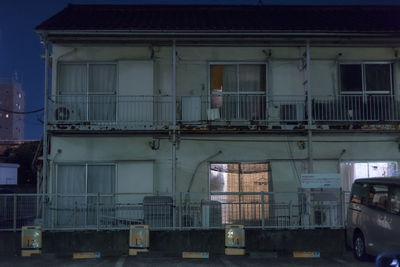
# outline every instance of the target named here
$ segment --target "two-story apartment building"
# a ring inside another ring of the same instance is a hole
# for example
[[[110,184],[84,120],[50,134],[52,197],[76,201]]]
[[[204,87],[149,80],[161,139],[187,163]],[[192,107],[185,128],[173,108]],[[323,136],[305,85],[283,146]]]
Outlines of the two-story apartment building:
[[[118,205],[122,209],[109,208],[114,225],[117,220],[148,222],[146,206],[144,195],[171,196],[171,210],[163,211],[162,218],[173,217],[167,226],[205,226],[205,211],[218,214],[223,223],[240,222],[247,225],[265,226],[267,220],[284,214],[281,204],[289,209],[290,217],[284,225],[301,225],[301,215],[296,223],[290,215],[301,213],[300,178],[303,173],[342,173],[342,189],[348,190],[353,178],[375,171],[384,176],[395,173],[400,159],[399,55],[400,26],[397,22],[400,9],[396,6],[245,6],[71,5],[39,25],[36,30],[45,43],[46,75],[51,75],[51,84],[46,81],[46,113],[43,175],[42,192],[50,195],[45,202],[58,212],[50,214],[53,225],[93,225],[107,217],[99,214],[99,208]],[[190,208],[190,216],[184,218],[183,211],[187,200],[201,203],[198,216],[194,207]],[[136,207],[125,214],[122,210],[143,203],[143,209]],[[98,193],[106,195],[100,202]]]

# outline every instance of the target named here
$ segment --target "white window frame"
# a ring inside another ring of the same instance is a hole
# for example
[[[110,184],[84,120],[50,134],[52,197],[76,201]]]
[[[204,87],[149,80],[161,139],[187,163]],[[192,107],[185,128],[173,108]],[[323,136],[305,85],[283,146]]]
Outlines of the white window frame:
[[[267,95],[268,90],[268,62],[262,61],[210,61],[207,66],[208,92],[208,108],[211,108],[211,95],[231,95],[235,94],[238,98],[242,95],[265,95],[266,111],[264,112],[268,113],[268,93]],[[236,75],[237,79],[236,84],[236,92],[230,92],[212,93],[210,84],[211,80],[210,81],[211,77],[210,73],[212,65],[236,65]],[[265,91],[250,91],[240,92],[240,82],[239,77],[240,69],[240,65],[265,65]],[[237,111],[240,111],[240,101],[237,101]],[[267,118],[267,114],[264,114],[266,118]]]
[[[119,78],[118,73],[119,75],[118,63],[114,61],[59,61],[57,65],[57,85],[56,96],[81,95],[76,93],[60,93],[60,80],[61,76],[60,71],[61,70],[60,65],[86,65],[86,71],[87,75],[86,80],[86,88],[85,93],[80,94],[83,96],[86,96],[86,119],[89,120],[89,97],[92,95],[110,95],[110,96],[114,95],[116,99],[115,108],[115,116],[114,120],[118,122],[118,99],[117,101],[119,86]],[[115,75],[116,79],[115,86],[115,90],[112,94],[105,92],[93,92],[89,93],[89,80],[90,66],[93,65],[115,65]]]
[[[87,163],[75,162],[70,162],[66,163],[57,163],[56,166],[56,172],[55,177],[56,175],[55,186],[55,190],[56,198],[55,196],[56,211],[58,208],[58,179],[59,181],[58,172],[58,167],[61,166],[84,166],[85,168],[85,172],[84,170],[85,176],[85,203],[87,206],[88,202],[88,194],[89,194],[87,190],[88,184],[88,166],[113,166],[114,168],[114,191],[112,194],[116,195],[115,194],[117,175],[117,164],[113,162],[112,163],[104,162],[100,163],[96,162],[92,163],[86,162]],[[57,222],[57,214],[54,214],[53,222]],[[85,225],[87,225],[87,214],[85,217]]]
[[[343,95],[364,95],[362,96],[370,95],[374,95],[378,94],[383,95],[393,95],[393,62],[391,61],[347,61],[345,62],[339,62],[338,67],[339,81],[338,79],[339,83],[340,94]],[[366,73],[365,66],[368,65],[375,65],[373,64],[380,65],[389,65],[390,69],[390,89],[385,91],[367,91],[366,84]],[[361,91],[343,91],[342,88],[341,77],[342,75],[341,70],[341,66],[343,65],[360,65],[361,69],[361,73],[362,85]]]

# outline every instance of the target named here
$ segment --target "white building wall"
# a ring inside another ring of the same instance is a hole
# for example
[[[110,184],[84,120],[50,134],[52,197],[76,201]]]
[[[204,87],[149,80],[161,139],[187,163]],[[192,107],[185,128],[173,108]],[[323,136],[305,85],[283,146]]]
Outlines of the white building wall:
[[[181,47],[177,45],[177,95],[208,95],[209,91],[208,78],[208,64],[215,62],[265,62],[269,64],[268,90],[274,95],[284,95],[303,94],[305,77],[304,58],[305,47]],[[129,46],[101,47],[90,47],[79,45],[71,45],[67,46],[53,45],[53,89],[56,90],[57,63],[64,61],[83,61],[87,62],[96,61],[111,62],[120,62],[121,72],[125,71],[122,62],[129,61],[143,62],[145,66],[149,60],[153,62],[154,76],[153,75],[154,95],[171,96],[171,78],[172,60],[171,47]],[[361,61],[395,61],[395,48],[337,47],[315,47],[311,46],[311,85],[314,95],[334,95],[338,93],[338,62]],[[125,83],[135,84],[135,75],[131,75],[130,81],[124,79]],[[399,73],[398,62],[394,69],[395,78]],[[141,90],[141,86],[133,87],[131,94],[135,94],[136,90]],[[399,92],[399,83],[395,83],[396,91]]]
[[[307,151],[302,144],[307,141],[304,137],[296,136],[284,137],[276,135],[274,136],[254,136],[192,137],[188,138],[182,137],[177,152],[177,192],[186,192],[197,165],[218,152],[222,153],[200,165],[194,176],[191,192],[209,192],[209,162],[270,162],[272,172],[273,188],[274,192],[296,192],[299,185],[298,176],[306,171]],[[76,163],[105,163],[150,162],[154,165],[154,172],[145,172],[149,177],[144,178],[141,172],[132,171],[129,177],[147,188],[152,184],[155,192],[171,192],[172,179],[171,152],[171,145],[168,139],[161,139],[159,150],[152,150],[149,143],[153,139],[149,137],[92,137],[52,137],[52,153],[50,157],[55,164]],[[339,157],[343,150],[347,151],[342,156],[343,161],[359,161],[400,160],[397,142],[395,136],[351,134],[347,135],[314,136],[314,168],[316,173],[332,173],[339,172]],[[153,179],[148,184],[142,179]],[[133,192],[138,188],[132,188]]]

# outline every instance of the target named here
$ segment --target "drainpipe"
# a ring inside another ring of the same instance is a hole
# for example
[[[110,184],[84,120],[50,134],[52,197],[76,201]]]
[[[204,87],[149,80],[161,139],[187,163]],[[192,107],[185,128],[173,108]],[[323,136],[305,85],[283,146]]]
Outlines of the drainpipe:
[[[306,87],[307,101],[308,123],[308,168],[307,173],[313,173],[313,166],[312,145],[312,129],[311,131],[312,123],[312,108],[311,95],[310,72],[310,43],[307,39],[306,46]],[[304,211],[302,218],[304,226],[309,226],[314,224],[313,208],[311,202],[311,189],[303,189],[305,194],[303,201],[305,201],[304,206]]]
[[[308,121],[308,173],[313,173],[313,164],[312,145],[312,101],[311,97],[312,95],[311,91],[310,76],[310,43],[311,42],[307,41],[306,46],[306,85],[307,99]]]
[[[45,222],[45,202],[47,183],[47,179],[48,157],[48,146],[47,148],[48,140],[47,134],[48,112],[48,91],[49,87],[48,83],[49,65],[49,44],[46,36],[44,39],[45,51],[45,78],[44,76],[45,81],[44,104],[44,115],[43,138],[43,157],[42,188],[42,212],[43,226]]]
[[[172,100],[172,122],[173,120],[171,141],[172,145],[172,189],[173,201],[175,207],[176,205],[176,147],[177,143],[176,128],[176,42],[177,41],[173,40],[172,47]],[[173,225],[174,227],[176,224],[175,217],[175,210],[174,208]]]

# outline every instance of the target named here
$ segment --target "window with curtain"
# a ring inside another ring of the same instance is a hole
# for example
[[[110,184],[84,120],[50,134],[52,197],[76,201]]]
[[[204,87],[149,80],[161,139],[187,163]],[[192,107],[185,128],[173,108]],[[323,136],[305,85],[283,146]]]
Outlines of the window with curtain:
[[[211,109],[219,109],[221,118],[228,120],[265,120],[266,71],[266,64],[240,63],[242,64],[210,64],[210,79]]]
[[[113,194],[115,191],[115,165],[91,165],[86,164],[82,165],[57,165],[57,221],[58,225],[95,225],[97,218],[97,196],[93,196],[93,194],[104,194],[104,196],[100,196],[99,201],[103,210],[111,210],[113,203],[113,197],[106,194]],[[87,194],[92,194],[88,196]]]
[[[76,121],[111,121],[115,120],[116,112],[116,64],[90,63],[63,63],[59,64],[58,101],[60,105],[68,109],[69,120]]]

